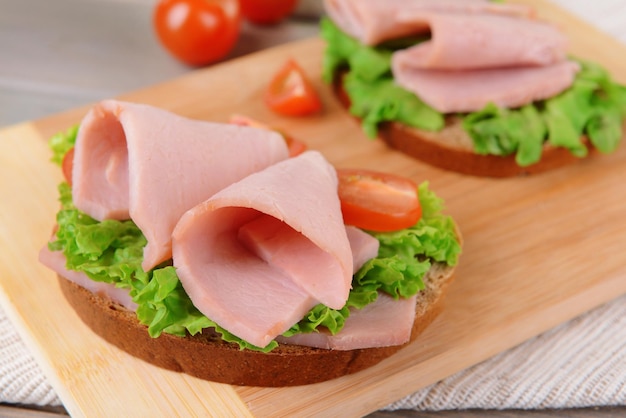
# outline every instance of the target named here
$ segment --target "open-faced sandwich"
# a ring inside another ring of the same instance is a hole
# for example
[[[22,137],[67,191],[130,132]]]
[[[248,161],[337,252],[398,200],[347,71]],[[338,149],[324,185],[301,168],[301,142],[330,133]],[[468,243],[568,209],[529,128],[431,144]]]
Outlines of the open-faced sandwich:
[[[41,262],[56,272],[65,297],[83,321],[104,339],[133,355],[161,367],[182,372],[208,380],[238,385],[283,386],[309,384],[339,377],[374,365],[412,341],[439,313],[444,292],[452,278],[461,249],[460,233],[452,219],[442,213],[442,201],[423,183],[418,186],[404,177],[359,170],[335,169],[318,151],[302,150],[291,154],[283,136],[271,130],[187,119],[164,110],[145,105],[110,100],[93,106],[77,128],[51,138],[55,161],[63,165],[66,180],[59,187],[61,205],[54,234],[40,253]]]
[[[502,177],[541,172],[577,161],[596,149],[607,154],[617,148],[623,136],[623,121],[626,110],[626,88],[614,82],[606,71],[597,65],[567,55],[568,40],[557,27],[536,17],[533,8],[524,5],[478,0],[324,0],[327,17],[322,20],[322,36],[326,41],[323,74],[326,81],[333,84],[338,95],[353,115],[360,119],[367,136],[381,138],[392,147],[437,167],[472,175]]]

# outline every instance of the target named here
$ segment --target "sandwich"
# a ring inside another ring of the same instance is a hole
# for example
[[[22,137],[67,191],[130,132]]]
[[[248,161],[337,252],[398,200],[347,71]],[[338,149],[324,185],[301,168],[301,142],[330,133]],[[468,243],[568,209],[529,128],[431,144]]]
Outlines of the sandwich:
[[[65,179],[59,187],[61,205],[52,237],[40,251],[39,260],[56,273],[63,294],[82,321],[105,340],[132,355],[155,365],[212,381],[237,385],[277,387],[310,384],[343,376],[377,364],[411,342],[441,311],[444,294],[452,279],[462,247],[460,231],[426,181],[418,185],[403,177],[359,170],[335,169],[317,150],[291,153],[283,135],[268,129],[189,119],[149,105],[107,100],[94,105],[77,127],[50,138],[54,161],[64,168]],[[353,210],[365,196],[365,212]],[[410,208],[399,213],[395,208]]]
[[[327,16],[321,21],[321,33],[327,44],[323,62],[323,77],[334,89],[342,104],[360,121],[367,136],[380,138],[390,146],[433,166],[475,176],[504,177],[543,172],[575,162],[595,152],[610,153],[618,147],[623,135],[623,122],[626,109],[626,88],[613,81],[609,73],[598,65],[567,55],[568,40],[558,27],[537,18],[534,9],[528,6],[483,0],[324,0]]]

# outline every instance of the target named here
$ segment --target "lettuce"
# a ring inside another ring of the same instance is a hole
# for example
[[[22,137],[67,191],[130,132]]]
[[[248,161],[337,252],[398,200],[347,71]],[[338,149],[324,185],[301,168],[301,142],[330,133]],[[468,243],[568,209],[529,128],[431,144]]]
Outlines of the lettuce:
[[[504,156],[514,154],[518,165],[527,166],[540,161],[543,144],[547,141],[554,146],[567,148],[576,157],[587,156],[587,148],[581,140],[582,135],[587,135],[593,146],[603,153],[613,152],[618,146],[622,137],[622,123],[626,113],[626,87],[614,82],[607,71],[597,64],[579,60],[581,68],[570,88],[555,97],[514,109],[500,108],[491,103],[479,111],[460,115],[463,120],[463,127],[473,141],[476,154]],[[375,137],[381,122],[396,121],[422,130],[439,131],[444,127],[444,116],[424,103],[414,94],[406,91],[394,83],[390,67],[391,54],[397,49],[409,47],[428,38],[403,38],[374,47],[366,46],[343,32],[326,17],[321,23],[321,33],[327,44],[323,61],[323,78],[328,83],[333,82],[333,78],[339,71],[346,70],[343,82],[344,88],[351,101],[350,113],[361,119],[364,132],[371,138]]]
[[[502,156],[509,155],[516,152],[516,161],[519,166],[526,166],[532,164],[540,159],[545,136],[547,132],[547,128],[541,115],[535,107],[531,105],[524,106],[518,111],[513,111],[490,104],[480,111],[467,115],[463,121],[463,127],[474,140],[474,149],[476,153],[483,155],[489,154]]]
[[[350,72],[344,78],[344,87],[351,100],[350,113],[360,118],[362,122],[362,126],[366,134],[372,139],[376,136],[379,124],[388,121],[396,121],[420,129],[435,131],[442,129],[445,124],[444,116],[425,104],[416,95],[409,92],[396,85],[391,78],[384,78],[368,81],[359,77],[354,73]]]
[[[403,39],[401,43],[387,44],[379,48],[365,46],[345,34],[327,18],[323,18],[321,24],[321,34],[327,42],[323,63],[323,77],[326,82],[331,83],[337,71],[347,67],[351,70],[344,79],[344,87],[351,100],[350,112],[361,119],[363,129],[369,137],[375,138],[379,124],[388,121],[398,121],[416,128],[434,131],[442,129],[445,124],[443,115],[427,105],[415,95],[401,88],[394,83],[391,73],[390,61],[393,48],[404,47],[421,41],[421,39]]]
[[[137,306],[137,319],[147,327],[151,337],[158,337],[163,332],[180,336],[197,334],[208,328],[213,328],[226,341],[236,343],[243,349],[270,351],[278,345],[274,340],[265,347],[256,347],[230,333],[198,311],[185,292],[170,260],[147,272],[142,269],[143,249],[147,242],[140,229],[130,220],[121,221],[109,220],[99,222],[77,209],[73,204],[70,186],[64,182],[59,185],[61,208],[57,214],[58,228],[54,240],[48,244],[52,251],[62,251],[66,258],[66,268],[84,273],[93,280],[108,283],[127,290]],[[389,233],[372,233],[380,242],[379,256],[367,262],[354,276],[352,290],[345,306],[337,311],[318,304],[284,335],[316,331],[322,326],[335,333],[342,329],[351,308],[361,308],[376,300],[379,291],[384,291],[395,297],[409,297],[424,288],[423,278],[433,261],[455,265],[460,251],[460,245],[456,240],[454,224],[450,218],[441,214],[443,203],[423,182],[418,189],[423,215],[417,224],[405,230]],[[72,138],[59,138],[55,142],[59,144],[69,142]],[[61,135],[72,136],[75,130]]]
[[[76,136],[78,131],[78,125],[74,125],[64,132],[60,132],[51,137],[48,144],[51,149],[53,153],[51,160],[54,164],[61,165],[63,160],[64,155],[73,147],[76,140]]]
[[[321,35],[327,42],[323,63],[322,74],[323,79],[328,83],[332,83],[336,72],[340,69],[347,66],[351,68],[359,78],[368,81],[372,81],[391,73],[390,62],[391,52],[380,48],[372,48],[363,46],[355,39],[345,34],[328,18],[323,18],[320,23],[321,27]]]

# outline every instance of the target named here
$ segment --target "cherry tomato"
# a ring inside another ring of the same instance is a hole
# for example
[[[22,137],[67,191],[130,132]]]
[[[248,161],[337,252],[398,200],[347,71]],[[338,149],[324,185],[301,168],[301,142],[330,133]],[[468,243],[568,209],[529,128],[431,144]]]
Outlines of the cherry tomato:
[[[264,99],[267,106],[277,113],[288,116],[304,116],[319,112],[322,106],[320,99],[312,84],[305,74],[303,69],[291,58],[282,66],[274,76],[266,90]]]
[[[160,0],[156,6],[153,18],[153,22],[158,38],[165,48],[174,56],[187,64],[196,66],[208,64],[221,60],[232,50],[239,36],[240,30],[240,12],[238,0]]]
[[[297,4],[297,0],[240,0],[241,15],[249,21],[257,24],[264,25],[277,24],[293,12]]]
[[[64,156],[62,163],[62,170],[65,180],[70,186],[72,183],[73,162],[74,160],[74,150],[73,146]]]
[[[338,191],[341,204],[341,208],[345,224],[368,230],[381,232],[392,231],[408,228],[418,222],[422,213],[416,185],[409,179],[396,175],[367,170],[337,169],[339,182]]]
[[[240,115],[232,115],[229,122],[233,124],[245,126],[249,126],[261,129],[271,130],[281,134],[287,145],[289,152],[289,156],[293,157],[298,155],[305,151],[307,148],[306,144],[290,136],[279,130],[253,119],[246,116]]]
[[[290,136],[283,134],[283,136],[287,144],[290,156],[293,157],[299,155],[308,149],[307,148],[306,144]]]

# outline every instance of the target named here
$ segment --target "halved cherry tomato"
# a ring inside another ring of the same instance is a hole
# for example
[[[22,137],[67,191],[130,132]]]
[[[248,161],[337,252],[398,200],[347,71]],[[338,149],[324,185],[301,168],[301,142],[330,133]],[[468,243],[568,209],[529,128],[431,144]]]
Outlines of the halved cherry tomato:
[[[72,147],[64,156],[62,163],[62,171],[66,181],[70,186],[72,183],[72,175],[73,169],[74,153],[75,149]]]
[[[278,71],[272,79],[265,93],[265,102],[270,109],[280,114],[290,116],[303,116],[319,112],[322,106],[320,99],[312,84],[301,67],[293,59],[289,59]]]
[[[281,21],[293,12],[297,3],[297,0],[240,0],[241,12],[242,16],[253,23],[264,25],[275,24]]]
[[[222,59],[232,50],[239,37],[240,29],[240,10],[238,0],[160,0],[156,6],[153,18],[153,23],[159,40],[170,53],[187,64],[196,66],[212,63]]]
[[[289,156],[292,157],[299,155],[307,149],[306,144],[286,134],[282,131],[269,126],[246,116],[236,114],[231,116],[229,123],[245,126],[249,126],[261,129],[272,130],[282,135],[287,145],[289,152]]]
[[[283,135],[288,147],[290,157],[294,157],[301,154],[307,150],[307,146],[305,143],[298,140],[290,136],[280,132]]]
[[[412,226],[419,221],[422,212],[415,182],[407,178],[391,174],[367,170],[337,169],[339,183],[338,190],[341,208],[345,224],[355,226],[363,229],[382,232],[400,230]]]

